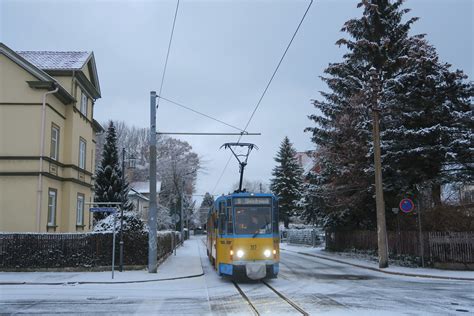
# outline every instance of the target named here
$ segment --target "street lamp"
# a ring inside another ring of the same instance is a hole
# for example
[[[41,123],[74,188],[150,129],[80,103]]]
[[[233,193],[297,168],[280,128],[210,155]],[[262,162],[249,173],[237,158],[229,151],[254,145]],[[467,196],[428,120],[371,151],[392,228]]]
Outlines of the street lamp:
[[[185,181],[183,178],[182,182],[181,195],[180,200],[181,198],[180,209],[181,216],[180,223],[180,227],[182,244],[184,244],[185,237],[184,234],[184,195]]]
[[[157,196],[156,183],[156,158],[157,154],[156,149],[156,117],[157,97],[155,91],[150,91],[150,134],[149,145],[150,151],[149,155],[150,159],[149,166],[149,172],[150,190],[148,220],[149,229],[148,252],[148,273],[157,273],[157,205],[156,200]]]
[[[373,115],[373,135],[374,157],[375,180],[376,198],[377,230],[379,264],[379,268],[384,268],[388,267],[388,247],[386,225],[384,199],[383,195],[382,178],[381,157],[380,140],[379,117],[379,113],[380,111],[379,106],[380,78],[378,72],[373,66],[369,69],[371,88],[371,107]]]
[[[122,272],[123,270],[123,260],[124,256],[123,254],[124,250],[123,231],[123,212],[124,206],[122,203],[121,210],[121,217],[120,230],[119,255],[120,256],[119,263],[120,261],[119,267],[119,271]],[[122,148],[122,182],[124,185],[125,181],[125,170],[126,152],[125,148]],[[128,157],[129,164],[129,168],[134,169],[136,164],[136,160],[134,156],[133,155]]]

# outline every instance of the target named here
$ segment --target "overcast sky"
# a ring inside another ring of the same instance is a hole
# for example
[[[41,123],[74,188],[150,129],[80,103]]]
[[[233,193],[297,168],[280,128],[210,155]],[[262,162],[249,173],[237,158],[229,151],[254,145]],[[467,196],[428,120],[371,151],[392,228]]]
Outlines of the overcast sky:
[[[126,121],[130,125],[149,127],[149,94],[151,90],[159,90],[176,1],[160,1],[0,0],[0,40],[14,50],[86,50],[94,52],[103,96],[96,102],[95,117],[100,123],[110,119]],[[209,114],[238,127],[244,127],[308,4],[308,0],[228,1],[181,0],[163,91],[163,96]],[[261,132],[263,136],[245,137],[242,141],[255,142],[261,149],[252,153],[246,173],[246,179],[268,183],[275,163],[273,159],[284,136],[288,136],[299,152],[313,148],[309,134],[302,131],[312,123],[306,117],[314,112],[310,99],[319,98],[318,91],[326,88],[319,78],[329,63],[340,61],[344,50],[335,45],[336,40],[345,35],[340,30],[344,22],[350,18],[360,16],[362,11],[356,8],[357,0],[315,0],[275,79],[249,127],[249,132]],[[463,70],[472,78],[473,72],[473,0],[408,0],[405,5],[413,10],[408,16],[419,16],[420,20],[413,26],[412,33],[427,33],[429,42],[436,46],[442,59]],[[197,193],[211,192],[217,194],[230,191],[232,184],[238,180],[238,164],[232,160],[221,181],[216,183],[230,155],[219,147],[225,142],[237,141],[237,137],[214,137],[190,136],[181,138],[188,141],[203,160],[205,172],[199,174]],[[197,132],[235,132],[228,127],[162,101],[157,113],[157,126],[160,131]]]

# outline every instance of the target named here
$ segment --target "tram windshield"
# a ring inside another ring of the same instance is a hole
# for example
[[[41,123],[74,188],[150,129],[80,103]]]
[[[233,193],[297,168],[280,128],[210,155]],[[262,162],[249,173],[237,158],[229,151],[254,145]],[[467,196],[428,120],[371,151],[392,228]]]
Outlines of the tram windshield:
[[[243,207],[235,207],[235,233],[239,235],[251,234],[252,235],[264,234],[268,234],[272,233],[271,211],[270,207],[257,206],[253,207],[249,206]]]

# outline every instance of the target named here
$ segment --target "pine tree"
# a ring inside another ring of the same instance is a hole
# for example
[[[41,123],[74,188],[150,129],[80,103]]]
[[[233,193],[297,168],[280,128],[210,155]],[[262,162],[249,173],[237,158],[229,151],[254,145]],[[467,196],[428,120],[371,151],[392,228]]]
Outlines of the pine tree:
[[[274,168],[272,174],[274,178],[271,181],[271,191],[279,197],[279,214],[280,220],[283,220],[285,227],[288,228],[291,216],[298,215],[299,205],[302,195],[302,169],[298,164],[295,156],[296,152],[289,140],[286,136],[281,144],[275,160],[278,164]]]
[[[405,44],[410,26],[418,18],[411,18],[402,23],[403,16],[410,10],[399,8],[404,1],[372,0],[364,0],[357,5],[364,8],[362,18],[348,20],[341,29],[350,35],[351,39],[340,39],[336,44],[343,45],[348,49],[343,62],[330,64],[324,72],[328,75],[322,78],[329,86],[331,92],[320,92],[325,100],[315,100],[313,104],[321,114],[312,115],[308,117],[317,124],[305,130],[312,132],[312,140],[316,144],[321,156],[321,173],[315,178],[308,181],[320,187],[316,189],[320,197],[312,200],[319,203],[316,209],[324,210],[322,221],[326,226],[348,226],[370,228],[374,226],[375,220],[374,190],[373,186],[372,129],[371,117],[368,109],[370,101],[368,93],[370,85],[369,69],[373,66],[386,78],[390,78],[399,68],[403,61],[406,49]]]
[[[441,184],[473,180],[472,152],[469,145],[472,136],[473,118],[470,102],[474,89],[473,83],[465,82],[466,76],[460,71],[451,72],[449,64],[440,62],[435,49],[422,38],[412,38],[409,42],[406,60],[399,71],[386,83],[384,108],[383,131],[382,135],[384,155],[384,170],[387,190],[396,201],[400,199],[400,192],[419,194],[420,185],[428,188],[432,196],[431,200],[436,205],[441,204]]]
[[[351,38],[338,40],[337,44],[345,46],[348,50],[342,62],[330,64],[323,79],[331,91],[321,93],[323,100],[313,101],[318,113],[309,117],[316,125],[305,130],[312,132],[312,140],[317,146],[321,160],[321,173],[310,175],[306,204],[314,209],[305,211],[307,217],[320,216],[324,225],[332,227],[374,228],[375,224],[374,181],[372,137],[370,76],[369,69],[373,66],[380,76],[381,93],[378,99],[381,112],[382,161],[386,207],[394,206],[400,194],[426,184],[431,186],[435,203],[439,201],[441,184],[466,178],[472,179],[472,137],[472,110],[468,109],[472,102],[473,88],[461,71],[449,71],[449,65],[440,62],[433,47],[429,46],[422,35],[409,36],[410,27],[418,19],[404,17],[410,10],[402,7],[404,0],[363,0],[357,5],[364,9],[362,17],[347,21],[342,28]]]
[[[212,206],[214,202],[214,197],[208,192],[206,192],[201,203],[200,209],[201,208],[208,208]]]
[[[118,156],[117,145],[117,137],[115,128],[112,121],[109,124],[103,149],[102,159],[96,175],[94,202],[121,202],[125,210],[133,210],[133,204],[128,199],[129,184],[123,178]],[[97,213],[95,219],[101,219],[105,216]],[[107,206],[116,207],[116,205],[100,205],[103,206]]]

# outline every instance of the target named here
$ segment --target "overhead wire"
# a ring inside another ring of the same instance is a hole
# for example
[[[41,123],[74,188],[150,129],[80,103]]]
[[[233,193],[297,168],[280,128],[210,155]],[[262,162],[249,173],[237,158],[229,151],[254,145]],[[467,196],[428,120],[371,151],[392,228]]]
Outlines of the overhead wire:
[[[159,95],[161,95],[164,83],[169,57],[173,37],[174,33],[175,26],[177,18],[180,0],[177,0],[177,2],[174,17],[170,36],[165,63],[162,76],[159,92]],[[158,98],[156,108],[157,106],[158,109],[159,105],[160,98]]]
[[[310,2],[296,29],[287,46],[276,67],[256,105],[247,123],[244,128],[244,132],[246,132],[248,127],[251,122],[263,99],[266,94],[268,89],[272,82],[290,47],[300,28],[308,12],[312,5],[313,1],[314,0],[310,0]],[[232,158],[232,155],[230,155],[228,160],[215,185],[212,191],[214,193],[222,178]],[[239,136],[237,143],[239,143],[242,138],[245,135],[243,134]]]
[[[219,119],[213,117],[209,115],[189,107],[177,102],[161,96],[162,95],[157,95],[158,99],[162,99],[168,102],[183,108],[200,115],[220,123],[237,130],[241,132],[245,133],[245,130],[242,129],[233,125],[227,123]]]

